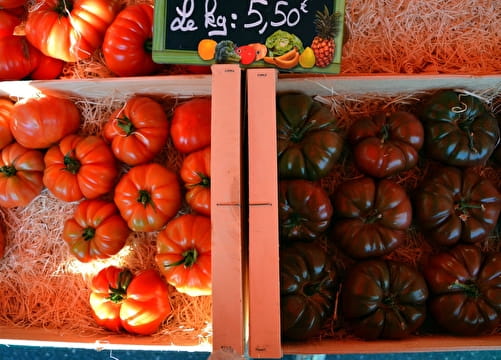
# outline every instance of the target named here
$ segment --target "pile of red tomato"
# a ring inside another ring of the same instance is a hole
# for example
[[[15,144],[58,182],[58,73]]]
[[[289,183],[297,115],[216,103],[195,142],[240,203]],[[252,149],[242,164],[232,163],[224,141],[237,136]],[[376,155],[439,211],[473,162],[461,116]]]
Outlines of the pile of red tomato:
[[[499,246],[499,222],[501,207],[499,152],[500,132],[499,121],[482,100],[468,93],[450,90],[440,90],[422,98],[416,106],[376,113],[349,121],[344,127],[325,105],[302,93],[282,94],[277,97],[277,122],[279,189],[281,322],[284,339],[305,340],[333,329],[344,329],[363,339],[398,339],[430,331],[469,336],[487,334],[497,330],[501,322],[501,254]],[[422,249],[415,258],[410,259],[405,256],[405,247]],[[490,172],[498,175],[486,176]]]
[[[146,269],[134,275],[130,270],[112,267],[103,268],[92,280],[90,302],[96,321],[108,329],[117,331],[124,329],[135,334],[149,334],[155,331],[172,311],[169,299],[169,285],[190,296],[211,295],[210,161],[211,99],[199,97],[178,102],[172,110],[172,117],[166,114],[171,111],[161,101],[149,96],[136,95],[127,99],[121,106],[111,113],[98,134],[88,135],[81,132],[81,113],[75,102],[70,99],[46,95],[14,101],[0,98],[0,206],[8,208],[28,206],[44,189],[60,201],[76,203],[74,214],[65,221],[61,236],[73,256],[81,262],[89,262],[114,256],[125,246],[132,232],[156,232],[156,269]],[[180,170],[171,170],[161,158],[161,152],[167,150],[169,141],[181,156],[182,162]]]
[[[100,54],[107,68],[116,76],[138,76],[155,74],[163,69],[163,65],[157,64],[152,60],[153,15],[154,11],[153,5],[144,3],[127,5],[121,0],[51,0],[37,1],[35,5],[26,0],[0,0],[0,80],[41,79],[45,80],[59,78],[65,65],[88,59],[96,53]],[[186,70],[208,73],[208,67],[192,67]]]

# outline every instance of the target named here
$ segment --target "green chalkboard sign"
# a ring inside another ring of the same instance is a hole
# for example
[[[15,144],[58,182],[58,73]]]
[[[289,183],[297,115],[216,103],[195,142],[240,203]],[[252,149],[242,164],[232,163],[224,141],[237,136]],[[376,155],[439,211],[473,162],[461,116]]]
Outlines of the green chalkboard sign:
[[[340,69],[345,5],[344,0],[327,1],[311,0],[155,0],[153,45],[153,60],[158,63],[175,64],[209,65],[215,63],[239,63],[243,67],[275,67],[283,71],[300,72],[339,73]]]

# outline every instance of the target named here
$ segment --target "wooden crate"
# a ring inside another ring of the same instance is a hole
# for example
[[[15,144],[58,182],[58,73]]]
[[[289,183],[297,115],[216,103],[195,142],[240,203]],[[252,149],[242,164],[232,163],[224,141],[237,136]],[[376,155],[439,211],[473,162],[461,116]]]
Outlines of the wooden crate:
[[[477,337],[456,337],[443,335],[415,336],[399,341],[364,341],[345,336],[317,339],[306,342],[286,342],[281,340],[280,321],[279,256],[278,223],[278,206],[276,142],[276,94],[291,91],[304,93],[308,95],[328,97],[338,95],[348,95],[353,102],[362,97],[393,95],[406,99],[437,89],[448,88],[454,89],[459,88],[477,93],[490,92],[498,93],[501,88],[501,75],[486,76],[450,75],[425,75],[393,76],[385,75],[324,77],[312,76],[278,76],[275,71],[267,69],[247,70],[248,109],[249,197],[249,237],[248,241],[249,255],[248,263],[249,283],[249,337],[248,352],[252,358],[279,358],[286,354],[317,354],[451,351],[466,350],[501,350],[501,335]]]
[[[212,273],[213,291],[211,298],[211,323],[207,324],[208,339],[203,339],[201,334],[192,334],[190,341],[174,342],[162,335],[140,336],[110,333],[88,334],[84,332],[25,325],[13,327],[0,323],[0,344],[27,345],[103,349],[168,350],[205,351],[224,349],[240,354],[244,352],[243,281],[242,222],[242,173],[241,152],[242,148],[241,125],[241,69],[236,65],[213,65],[212,75],[192,75],[101,79],[0,82],[0,97],[14,98],[36,96],[37,92],[67,96],[92,102],[111,97],[116,100],[121,101],[135,94],[169,97],[180,100],[199,96],[212,97],[211,170]],[[0,313],[3,303],[0,299]]]

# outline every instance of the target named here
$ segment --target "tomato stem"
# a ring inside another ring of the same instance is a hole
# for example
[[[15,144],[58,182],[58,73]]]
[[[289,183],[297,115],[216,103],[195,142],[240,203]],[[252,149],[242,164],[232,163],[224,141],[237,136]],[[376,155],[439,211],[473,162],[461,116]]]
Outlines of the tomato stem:
[[[128,136],[133,133],[136,129],[132,122],[128,117],[124,115],[123,117],[119,118],[117,118],[117,126],[124,131],[127,137]]]
[[[196,172],[196,174],[200,177],[201,181],[197,184],[196,185],[202,186],[206,188],[210,188],[210,177],[205,174],[201,172]]]
[[[0,167],[0,172],[4,174],[5,176],[10,177],[16,175],[17,171],[17,169],[13,166],[6,166],[8,165]]]
[[[54,9],[54,11],[58,13],[61,16],[68,16],[69,12],[70,14],[73,8],[73,1],[71,0],[61,0],[59,1],[58,1]]]
[[[481,294],[479,289],[476,284],[472,281],[467,281],[466,283],[462,283],[458,280],[456,280],[456,281],[448,287],[452,290],[460,290],[464,292],[467,296],[472,298],[476,298],[480,297]]]
[[[111,301],[115,303],[119,303],[125,299],[127,293],[127,289],[133,279],[133,275],[131,271],[127,269],[125,269],[119,273],[117,283],[117,287],[115,288],[109,285],[109,292],[110,294],[108,298]]]
[[[152,52],[152,47],[153,49],[152,43],[152,39],[151,38],[147,39],[144,43],[144,48],[145,52],[151,54]]]
[[[315,125],[314,122],[310,122],[298,129],[295,129],[295,131],[293,131],[290,137],[290,140],[295,143],[299,143],[304,137],[307,132]]]
[[[79,160],[71,156],[74,155],[74,151],[71,151],[71,152],[67,154],[64,156],[64,160],[65,170],[66,170],[73,174],[77,174],[81,166],[81,164]]]
[[[94,238],[95,234],[95,229],[92,227],[88,227],[86,228],[85,228],[82,234],[82,238],[83,237],[85,241],[88,241]]]
[[[196,248],[192,248],[187,250],[182,253],[183,259],[179,260],[179,261],[168,264],[164,264],[164,267],[168,268],[169,267],[173,267],[181,265],[183,265],[186,267],[190,267],[194,265],[197,261],[198,257],[198,252]]]
[[[143,205],[145,207],[149,205],[155,208],[155,205],[153,201],[149,192],[149,191],[141,189],[141,190],[138,191],[139,195],[137,199],[137,201]]]

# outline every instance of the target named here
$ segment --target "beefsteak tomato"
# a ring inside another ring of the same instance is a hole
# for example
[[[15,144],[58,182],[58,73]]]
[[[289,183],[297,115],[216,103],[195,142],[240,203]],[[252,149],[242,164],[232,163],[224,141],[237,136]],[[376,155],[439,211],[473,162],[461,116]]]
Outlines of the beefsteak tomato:
[[[359,259],[386,255],[401,245],[405,239],[407,229],[411,226],[412,216],[412,204],[404,188],[392,181],[385,179],[377,181],[368,177],[347,181],[338,186],[333,196],[332,202],[334,211],[331,239],[334,242],[350,256]]]
[[[424,140],[424,132],[423,127],[420,121],[414,114],[404,111],[398,111],[389,114],[379,113],[372,117],[361,118],[354,123],[350,128],[348,135],[349,140],[354,144],[353,155],[356,166],[363,172],[368,175],[379,178],[387,177],[414,167],[418,161],[418,152],[422,147]]]
[[[44,187],[43,180],[44,164],[42,151],[32,149],[28,149],[15,142],[6,146],[1,150],[0,163],[0,206],[8,208],[12,207],[28,205],[35,197],[39,195]]]
[[[424,148],[426,156],[452,166],[465,167],[485,164],[500,140],[500,130],[496,119],[487,109],[483,102],[474,96],[450,90],[444,90],[432,95],[421,107],[420,116],[423,122],[425,131],[425,139]]]
[[[13,136],[17,142],[28,148],[47,148],[57,143],[65,136],[75,132],[79,129],[80,123],[80,113],[77,107],[71,100],[50,96],[44,96],[40,97],[22,99],[16,103],[12,112],[12,117],[10,125]]]
[[[481,176],[472,169],[461,170],[453,167],[443,167],[434,171],[424,182],[423,186],[417,190],[414,202],[416,210],[416,221],[431,242],[441,245],[451,246],[459,242],[476,243],[484,240],[495,227],[501,211],[501,195],[492,182],[488,179]]]
[[[476,336],[488,333],[501,324],[501,253],[497,252],[489,253],[483,253],[477,246],[461,244],[447,251],[432,255],[424,269],[424,274],[429,286],[431,296],[429,305],[430,313],[438,324],[449,332],[457,335]]]
[[[306,340],[318,334],[326,322],[333,313],[338,282],[336,269],[325,252],[315,244],[296,242],[280,249],[280,299],[281,329],[283,337],[292,340]]]
[[[201,215],[185,214],[169,221],[164,229],[157,235],[157,249],[156,260],[158,267],[168,283],[175,287],[179,292],[184,293],[190,296],[197,296],[210,295],[212,291],[211,262],[211,224],[209,218]]]
[[[189,153],[203,148],[210,145],[211,135],[211,98],[194,98],[182,103],[175,108],[171,124],[171,135],[173,143],[177,150],[183,153]]]
[[[280,233],[280,238],[285,241],[310,241],[314,240],[326,230],[330,224],[333,210],[329,197],[323,188],[318,184],[305,180],[281,180],[279,184],[278,198]]]
[[[57,144],[48,149],[44,157],[45,167],[43,182],[53,195],[64,201],[70,202],[77,201],[83,198],[92,199],[111,192],[118,176],[118,168],[113,154],[110,148],[100,136],[85,136],[70,134],[65,137]]]
[[[357,263],[347,271],[347,275],[341,286],[341,312],[356,336],[369,340],[381,338],[386,339],[398,339],[407,337],[419,329],[426,317],[426,303],[429,293],[425,279],[419,272],[408,264],[386,260],[373,259]]]
[[[63,229],[62,238],[68,245],[70,251],[80,262],[87,262],[97,259],[103,259],[108,258],[117,253],[124,247],[130,231],[126,223],[120,215],[114,203],[98,199],[92,199],[90,200],[85,200],[79,203],[72,217],[66,220]]]
[[[131,230],[145,232],[161,230],[169,220],[176,215],[182,204],[182,198],[180,185],[176,174],[158,163],[149,163],[133,167],[125,174],[121,178],[115,188],[114,197],[114,201],[118,208],[123,218],[127,221],[128,225]]]
[[[25,28],[26,38],[45,55],[68,62],[74,62],[81,59],[89,58],[102,44],[105,32],[114,19],[119,10],[120,2],[116,0],[44,0],[38,4],[28,15]]]
[[[302,94],[284,94],[277,97],[277,127],[278,165],[279,177],[283,179],[302,179],[314,181],[323,177],[331,171],[340,156],[343,146],[343,139],[339,132],[336,124],[337,120],[326,106],[314,100],[309,96]]]
[[[5,10],[0,10],[0,38],[8,36],[14,35],[14,31],[17,25],[21,24],[22,21],[21,18]]]
[[[111,144],[112,150],[117,158],[127,164],[132,166],[137,165],[151,161],[161,150],[166,144],[168,136],[168,120],[164,110],[160,104],[151,98],[144,96],[134,96],[126,101],[123,107],[114,111],[105,125],[103,131],[103,135]]]
[[[173,311],[170,304],[168,286],[157,272],[152,269],[144,270],[134,275],[131,270],[110,266],[103,269],[92,278],[89,302],[95,319],[98,324],[109,330],[117,332],[123,329],[133,334],[148,335],[154,333]]]
[[[0,98],[0,149],[3,148],[14,140],[12,133],[10,129],[10,125],[14,103],[9,100],[4,98]]]
[[[27,0],[0,0],[0,8],[7,9],[12,9],[22,7],[26,4]]]
[[[160,70],[163,66],[152,61],[152,53],[153,21],[153,6],[145,4],[130,5],[120,11],[112,23],[106,31],[102,47],[105,62],[108,68],[114,73],[119,76],[133,76],[150,75]]]
[[[181,178],[187,191],[185,198],[189,206],[195,211],[208,216],[210,215],[210,203],[211,199],[210,194],[210,155],[211,151],[210,146],[200,150],[188,154],[184,159],[180,171]]]

